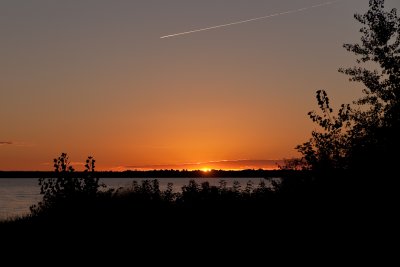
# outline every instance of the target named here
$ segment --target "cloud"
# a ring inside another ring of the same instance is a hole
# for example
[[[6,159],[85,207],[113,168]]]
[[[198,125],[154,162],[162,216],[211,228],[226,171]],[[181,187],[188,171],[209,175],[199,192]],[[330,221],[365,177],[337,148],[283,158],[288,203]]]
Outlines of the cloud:
[[[14,143],[10,141],[0,141],[0,146],[5,145],[11,145]]]
[[[8,145],[12,145],[16,147],[33,147],[37,145],[33,143],[22,142],[18,142],[4,141],[0,141],[0,146]]]

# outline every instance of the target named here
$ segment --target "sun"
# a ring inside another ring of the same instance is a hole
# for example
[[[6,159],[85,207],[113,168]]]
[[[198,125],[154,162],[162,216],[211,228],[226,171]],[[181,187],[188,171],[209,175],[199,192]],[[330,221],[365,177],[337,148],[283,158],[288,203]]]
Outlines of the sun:
[[[206,173],[211,171],[211,169],[206,167],[201,169],[202,172],[206,172]]]

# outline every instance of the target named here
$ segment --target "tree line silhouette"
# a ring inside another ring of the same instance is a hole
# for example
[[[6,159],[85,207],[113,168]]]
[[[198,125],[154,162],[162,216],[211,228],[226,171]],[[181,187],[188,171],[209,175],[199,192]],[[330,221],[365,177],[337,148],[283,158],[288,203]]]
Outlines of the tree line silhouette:
[[[198,170],[192,170],[160,169],[155,170],[137,170],[115,171],[96,171],[97,177],[102,178],[180,178],[205,178],[209,177],[220,178],[248,178],[279,177],[289,175],[295,171],[288,169],[276,169],[272,170],[258,169],[230,170],[222,170],[212,169],[208,171]],[[57,173],[53,171],[0,171],[0,178],[57,178]],[[85,177],[85,171],[75,171],[65,174],[72,178],[75,177]],[[281,168],[282,166],[277,165],[277,168]]]

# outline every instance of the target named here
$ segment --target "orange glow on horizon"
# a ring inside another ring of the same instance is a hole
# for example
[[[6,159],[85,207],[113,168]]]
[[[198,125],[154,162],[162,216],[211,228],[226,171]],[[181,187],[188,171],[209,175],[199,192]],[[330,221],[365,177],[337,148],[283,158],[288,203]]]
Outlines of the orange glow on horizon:
[[[315,98],[315,91],[322,88],[328,91],[335,105],[350,103],[359,96],[363,86],[351,82],[335,69],[352,65],[355,59],[344,50],[341,43],[351,43],[358,38],[354,27],[360,27],[352,15],[366,8],[365,1],[346,1],[342,4],[307,12],[272,19],[263,23],[251,23],[225,30],[210,31],[173,39],[159,40],[160,35],[199,28],[209,25],[221,25],[226,22],[292,10],[303,10],[311,1],[252,1],[243,12],[242,1],[232,1],[229,8],[211,12],[209,17],[197,16],[200,9],[204,12],[213,11],[214,1],[196,1],[196,7],[176,1],[156,0],[156,4],[152,1],[127,1],[117,5],[111,1],[94,1],[89,10],[78,1],[60,1],[53,5],[28,1],[2,1],[0,8],[6,7],[7,15],[1,19],[6,53],[2,54],[1,77],[0,119],[2,126],[0,137],[0,171],[53,171],[53,159],[66,152],[76,170],[83,171],[87,155],[93,156],[96,161],[96,171],[157,170],[216,170],[277,169],[282,159],[301,156],[294,147],[308,140],[315,126],[306,113],[318,107]],[[166,24],[165,9],[168,5],[168,20]],[[29,9],[29,17],[20,15]],[[188,20],[182,20],[182,14],[188,14]],[[101,14],[107,14],[107,24]],[[70,10],[74,10],[74,16],[70,16]]]
[[[190,163],[174,164],[152,165],[143,165],[123,166],[113,167],[99,166],[98,170],[110,171],[125,171],[129,170],[134,171],[140,171],[163,170],[176,170],[183,171],[181,170],[192,171],[201,171],[206,173],[214,170],[237,171],[252,169],[274,170],[278,169],[278,165],[282,165],[282,160],[223,160],[221,161],[214,161],[204,162]]]

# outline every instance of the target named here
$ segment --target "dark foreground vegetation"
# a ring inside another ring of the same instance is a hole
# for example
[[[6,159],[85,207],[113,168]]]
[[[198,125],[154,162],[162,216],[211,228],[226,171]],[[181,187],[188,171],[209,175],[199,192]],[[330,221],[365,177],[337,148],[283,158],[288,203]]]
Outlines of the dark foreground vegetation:
[[[257,185],[250,182],[244,185],[235,180],[232,187],[228,187],[226,180],[221,180],[218,186],[211,186],[209,182],[198,183],[193,179],[178,192],[173,191],[173,184],[169,183],[166,190],[161,190],[157,179],[150,180],[134,181],[130,187],[116,189],[109,189],[101,183],[95,168],[95,160],[89,156],[85,164],[86,170],[78,175],[74,174],[74,170],[66,153],[62,153],[54,162],[55,171],[51,178],[39,178],[39,184],[43,200],[36,205],[32,206],[30,215],[4,224],[14,225],[67,223],[94,223],[99,224],[116,222],[134,224],[149,223],[155,219],[179,222],[185,217],[189,219],[193,216],[208,219],[226,218],[227,222],[231,219],[245,218],[253,213],[265,216],[264,211],[272,212],[286,196],[295,196],[286,191],[291,187],[296,188],[304,185],[304,189],[311,189],[305,186],[310,176],[310,172],[288,170],[280,172],[280,175],[286,173],[285,179],[281,180],[274,177],[266,178]],[[298,185],[288,185],[294,182]],[[308,194],[301,190],[301,194]]]
[[[369,10],[363,15],[355,15],[356,19],[363,24],[361,44],[346,44],[345,48],[358,56],[357,67],[339,70],[350,76],[351,81],[361,82],[364,87],[363,96],[352,104],[344,104],[335,116],[326,92],[322,90],[317,91],[317,100],[322,113],[310,112],[310,118],[321,127],[321,131],[313,131],[310,140],[296,147],[304,157],[287,161],[280,169],[288,171],[277,181],[265,176],[265,183],[241,185],[237,183],[228,188],[223,180],[219,186],[211,186],[206,182],[198,184],[194,181],[183,187],[181,192],[173,192],[170,184],[167,190],[160,190],[158,180],[148,180],[124,189],[112,190],[102,187],[95,171],[95,162],[93,158],[88,158],[85,171],[78,177],[72,177],[73,169],[69,164],[68,156],[64,153],[54,160],[55,177],[39,179],[43,200],[31,208],[31,216],[0,223],[1,229],[30,229],[40,235],[48,233],[57,235],[61,232],[70,231],[76,236],[97,235],[100,231],[103,237],[108,235],[107,231],[152,244],[167,244],[173,239],[205,242],[209,245],[222,240],[229,240],[234,244],[236,239],[257,241],[264,244],[275,237],[281,240],[290,237],[291,242],[298,240],[297,246],[305,246],[305,240],[316,247],[327,242],[337,242],[341,249],[356,239],[358,245],[364,241],[368,244],[385,244],[394,232],[400,202],[397,181],[399,176],[398,157],[400,146],[400,23],[395,10],[384,11],[384,0],[371,0]],[[378,66],[377,70],[369,70],[362,66]],[[54,228],[59,231],[48,231]]]
[[[207,231],[222,231],[225,235],[232,231],[258,231],[261,236],[271,231],[268,235],[283,231],[309,235],[312,229],[326,225],[334,226],[330,234],[336,233],[348,227],[353,228],[359,223],[365,224],[373,217],[386,218],[386,209],[390,209],[393,195],[388,195],[389,190],[378,182],[373,186],[361,183],[346,172],[334,172],[320,180],[317,172],[298,170],[280,179],[266,178],[258,184],[251,183],[241,184],[237,181],[228,187],[226,181],[221,180],[218,186],[211,186],[208,182],[198,183],[193,179],[178,192],[173,191],[173,185],[169,183],[166,190],[161,190],[157,179],[134,182],[129,188],[109,189],[101,183],[95,171],[95,162],[92,157],[88,157],[85,175],[79,178],[69,176],[74,170],[69,164],[68,154],[63,153],[54,162],[56,178],[43,178],[39,179],[43,200],[31,208],[31,215],[0,223],[2,230],[12,229],[38,231],[43,237],[54,232],[48,229],[54,229],[88,234],[106,230],[118,229],[126,235],[133,234],[138,238],[143,234],[148,238],[166,234],[172,231],[179,231],[186,236],[186,231],[192,231],[198,227]]]

